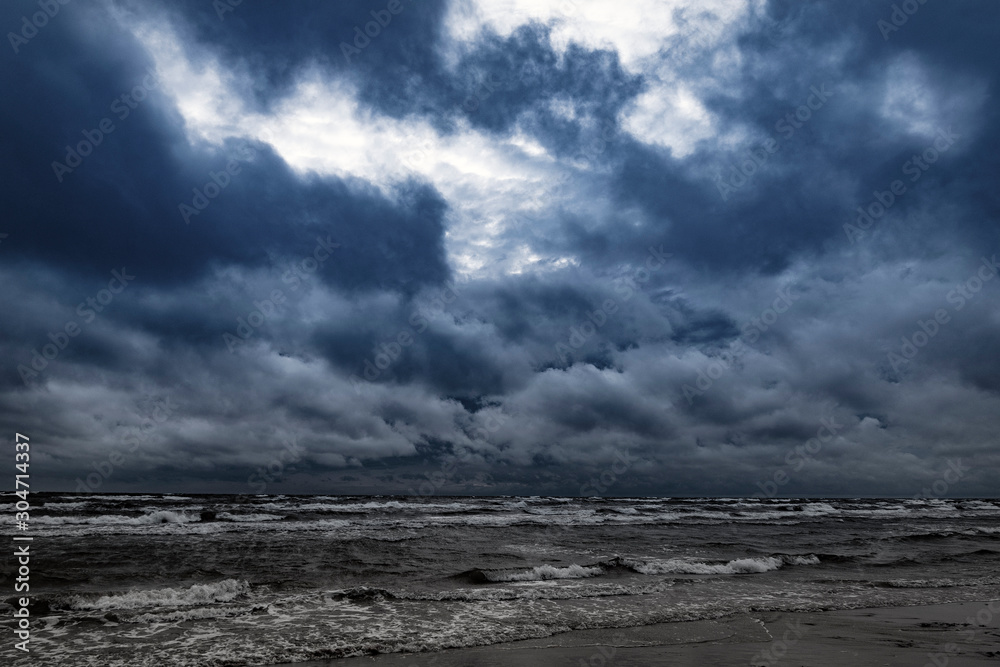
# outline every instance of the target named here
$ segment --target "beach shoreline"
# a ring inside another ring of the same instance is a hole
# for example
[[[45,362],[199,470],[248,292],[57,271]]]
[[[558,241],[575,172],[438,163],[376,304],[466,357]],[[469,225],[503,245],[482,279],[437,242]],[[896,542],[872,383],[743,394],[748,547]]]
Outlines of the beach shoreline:
[[[1000,600],[812,612],[744,612],[716,619],[666,623],[626,628],[575,630],[545,638],[416,654],[402,653],[282,664],[287,667],[538,667],[579,665],[637,667],[646,665],[789,666],[839,667],[843,665],[874,665],[892,667],[964,667],[995,665],[1000,659]]]
[[[14,656],[13,664],[46,663],[69,667],[201,667],[209,665],[300,665],[360,667],[551,665],[811,665],[838,664],[916,665],[993,664],[1000,608],[999,504],[984,501],[866,500],[809,501],[513,498],[499,499],[440,498],[428,503],[395,498],[316,497],[58,496],[49,497],[34,518],[44,549],[32,554],[32,655]],[[0,624],[11,629],[17,620],[10,614]]]

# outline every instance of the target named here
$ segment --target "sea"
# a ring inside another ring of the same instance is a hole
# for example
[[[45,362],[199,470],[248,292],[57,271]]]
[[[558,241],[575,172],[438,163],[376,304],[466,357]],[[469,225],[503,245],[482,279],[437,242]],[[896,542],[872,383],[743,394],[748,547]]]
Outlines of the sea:
[[[33,538],[30,544],[31,654],[13,649],[16,559],[3,558],[0,663],[16,665],[167,667],[261,665],[398,652],[429,652],[545,637],[577,629],[616,628],[714,618],[745,612],[828,610],[1000,599],[1000,499],[837,499],[464,497],[33,494],[29,529],[4,532]],[[17,497],[7,492],[0,503],[13,519]]]

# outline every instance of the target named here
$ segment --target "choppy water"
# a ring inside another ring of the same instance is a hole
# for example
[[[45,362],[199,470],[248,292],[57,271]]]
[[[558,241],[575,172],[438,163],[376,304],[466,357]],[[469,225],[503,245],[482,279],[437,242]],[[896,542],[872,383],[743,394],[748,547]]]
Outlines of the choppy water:
[[[546,636],[574,629],[633,626],[675,620],[705,619],[751,610],[812,610],[994,599],[1000,596],[1000,500],[847,500],[472,498],[98,495],[34,494],[32,520],[31,594],[36,598],[30,658],[14,651],[8,641],[1,648],[4,664],[188,666],[262,664],[385,652],[435,650]],[[4,598],[13,597],[14,562],[8,558],[2,566]],[[9,605],[0,610],[5,634],[12,637]],[[6,494],[0,504],[12,516],[13,495]],[[201,520],[204,511],[216,512],[215,520]]]

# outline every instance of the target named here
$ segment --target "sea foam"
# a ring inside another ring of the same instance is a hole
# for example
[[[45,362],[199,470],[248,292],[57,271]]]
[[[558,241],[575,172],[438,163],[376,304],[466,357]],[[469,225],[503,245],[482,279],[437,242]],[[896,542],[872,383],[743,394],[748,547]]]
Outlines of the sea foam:
[[[244,580],[227,579],[219,582],[208,584],[197,584],[187,588],[167,588],[133,591],[109,594],[93,599],[77,597],[70,602],[71,608],[83,610],[97,610],[101,611],[139,609],[150,607],[161,608],[186,607],[231,601],[246,595],[250,592],[250,584]]]

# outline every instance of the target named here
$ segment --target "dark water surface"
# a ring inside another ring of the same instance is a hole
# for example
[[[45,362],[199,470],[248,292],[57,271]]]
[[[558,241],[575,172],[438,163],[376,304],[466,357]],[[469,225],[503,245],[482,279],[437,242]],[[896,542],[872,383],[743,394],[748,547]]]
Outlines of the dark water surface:
[[[547,636],[574,629],[635,626],[669,621],[713,618],[743,611],[836,609],[1000,599],[1000,500],[851,500],[479,498],[457,497],[210,496],[33,494],[31,592],[35,600],[30,658],[14,650],[9,640],[0,649],[3,664],[171,666],[267,664],[383,652],[436,650]],[[14,596],[15,562],[9,557],[3,562],[3,600]],[[3,633],[12,638],[11,607],[2,607]],[[12,517],[14,496],[6,494],[0,500]]]

